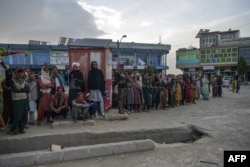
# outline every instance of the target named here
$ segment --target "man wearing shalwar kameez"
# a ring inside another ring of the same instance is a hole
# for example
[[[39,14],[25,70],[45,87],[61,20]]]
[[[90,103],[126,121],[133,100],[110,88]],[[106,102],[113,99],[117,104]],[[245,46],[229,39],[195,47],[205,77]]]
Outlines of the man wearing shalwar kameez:
[[[139,76],[134,76],[133,78],[133,82],[134,98],[134,108],[135,112],[140,112],[142,102],[140,92],[141,88],[140,84],[137,80],[137,77]]]
[[[47,66],[43,66],[45,67],[42,67],[41,74],[39,78],[38,77],[38,82],[41,94],[39,99],[38,110],[37,125],[39,126],[45,117],[46,112],[49,108],[49,107],[51,100],[51,90],[54,86],[54,84],[53,80],[50,76],[49,74],[49,70]],[[48,122],[50,122],[49,118],[47,121]]]
[[[209,81],[207,76],[206,73],[202,79],[202,95],[204,100],[209,100],[208,95],[209,97]]]
[[[35,123],[35,113],[37,109],[38,92],[38,84],[36,80],[35,81],[35,76],[33,72],[31,72],[30,71],[29,76],[27,83],[29,86],[30,87],[30,91],[28,95],[29,103],[29,109],[30,107],[29,114],[29,123],[30,125],[34,125]]]
[[[127,110],[131,113],[133,112],[134,100],[134,94],[133,83],[132,72],[129,72],[128,75],[129,76],[127,81],[126,92],[126,100]]]
[[[182,99],[182,95],[181,84],[179,80],[177,80],[176,87],[176,98],[175,96],[176,100],[176,105],[179,106]]]
[[[12,96],[13,116],[13,122],[11,127],[8,133],[10,135],[14,135],[26,133],[23,130],[27,120],[29,107],[28,94],[30,90],[28,85],[25,80],[25,74],[24,69],[20,68],[16,68],[17,76],[15,79],[12,79],[10,84],[11,88]]]
[[[143,110],[147,112],[149,112],[152,104],[152,87],[153,89],[152,84],[152,80],[150,75],[145,74],[142,78],[142,83],[143,93],[144,103]]]
[[[90,94],[92,95],[95,100],[95,101],[99,103],[100,112],[99,114],[103,116],[104,116],[105,112],[104,104],[103,95],[105,95],[105,78],[103,73],[102,70],[98,69],[97,67],[97,63],[96,61],[92,61],[91,64],[91,69],[88,74],[88,81],[87,79],[88,87],[89,91],[90,89]]]

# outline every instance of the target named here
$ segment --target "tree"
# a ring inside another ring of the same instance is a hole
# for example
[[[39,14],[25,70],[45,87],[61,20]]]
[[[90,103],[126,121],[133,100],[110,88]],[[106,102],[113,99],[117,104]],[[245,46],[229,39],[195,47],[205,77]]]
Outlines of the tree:
[[[153,73],[157,73],[157,70],[153,68],[154,67],[149,65],[144,68],[144,73],[153,74]]]
[[[248,67],[246,62],[242,56],[239,58],[238,65],[238,69],[237,67],[238,73],[240,76],[244,76],[244,80],[245,79],[245,75],[248,70]]]

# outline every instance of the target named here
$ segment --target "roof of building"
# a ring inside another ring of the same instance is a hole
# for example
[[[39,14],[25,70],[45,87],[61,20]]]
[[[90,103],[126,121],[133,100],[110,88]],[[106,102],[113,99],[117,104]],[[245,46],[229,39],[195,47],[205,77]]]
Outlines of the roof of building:
[[[233,30],[229,29],[228,31],[212,31],[211,33],[209,29],[200,29],[196,36],[196,38],[200,38],[202,35],[206,35],[210,34],[209,35],[216,34],[220,34],[235,33],[241,31],[239,30]]]
[[[72,46],[77,46],[82,47],[80,46],[84,47],[82,46],[87,47],[108,47],[109,45],[112,41],[111,39],[104,39],[88,38],[85,38],[81,39],[76,39],[69,45]]]
[[[154,44],[142,43],[126,42],[122,42],[118,44],[117,42],[112,42],[110,45],[111,48],[113,53],[116,53],[118,50],[118,46],[119,44],[119,49],[123,52],[130,52],[143,53],[148,54],[146,53],[155,54],[160,54],[160,55],[164,54],[168,54],[171,48],[171,45],[163,44]]]

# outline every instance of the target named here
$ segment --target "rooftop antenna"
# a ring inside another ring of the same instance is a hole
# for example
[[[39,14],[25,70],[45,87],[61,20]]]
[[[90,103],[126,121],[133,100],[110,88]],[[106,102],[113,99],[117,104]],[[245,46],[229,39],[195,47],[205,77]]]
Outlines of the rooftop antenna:
[[[159,36],[159,44],[161,44],[161,36]]]

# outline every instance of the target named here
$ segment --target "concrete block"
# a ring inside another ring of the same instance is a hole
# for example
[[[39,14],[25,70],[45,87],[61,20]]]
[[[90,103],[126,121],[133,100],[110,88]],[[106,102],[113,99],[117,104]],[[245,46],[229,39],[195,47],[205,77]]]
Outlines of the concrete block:
[[[114,154],[121,154],[125,153],[136,152],[136,145],[131,142],[121,142],[119,143],[113,143],[113,150]]]
[[[129,116],[129,115],[125,113],[126,114],[110,114],[105,116],[105,120],[112,120],[110,121],[115,120],[127,120]]]
[[[56,121],[51,124],[51,128],[62,127],[68,127],[74,125],[78,125],[80,124],[74,123],[71,121]]]
[[[63,160],[66,161],[72,160],[83,159],[89,158],[89,148],[86,146],[81,146],[79,147],[75,147],[65,148],[64,151]]]
[[[109,155],[113,155],[113,149],[112,144],[99,144],[97,145],[93,145],[89,146],[89,156],[90,158],[94,157],[105,156]]]
[[[147,139],[145,140],[141,140],[133,141],[133,143],[136,147],[136,151],[142,151],[153,150],[155,149],[155,145],[154,141],[150,140],[151,139]]]
[[[0,161],[0,166],[7,167],[22,167],[31,166],[35,165],[35,154],[29,153],[24,153],[20,154],[16,153],[18,154],[9,154],[2,157],[1,157]]]
[[[63,151],[43,151],[45,152],[40,152],[36,154],[36,165],[38,165],[42,164],[51,163],[62,162],[63,158]]]

